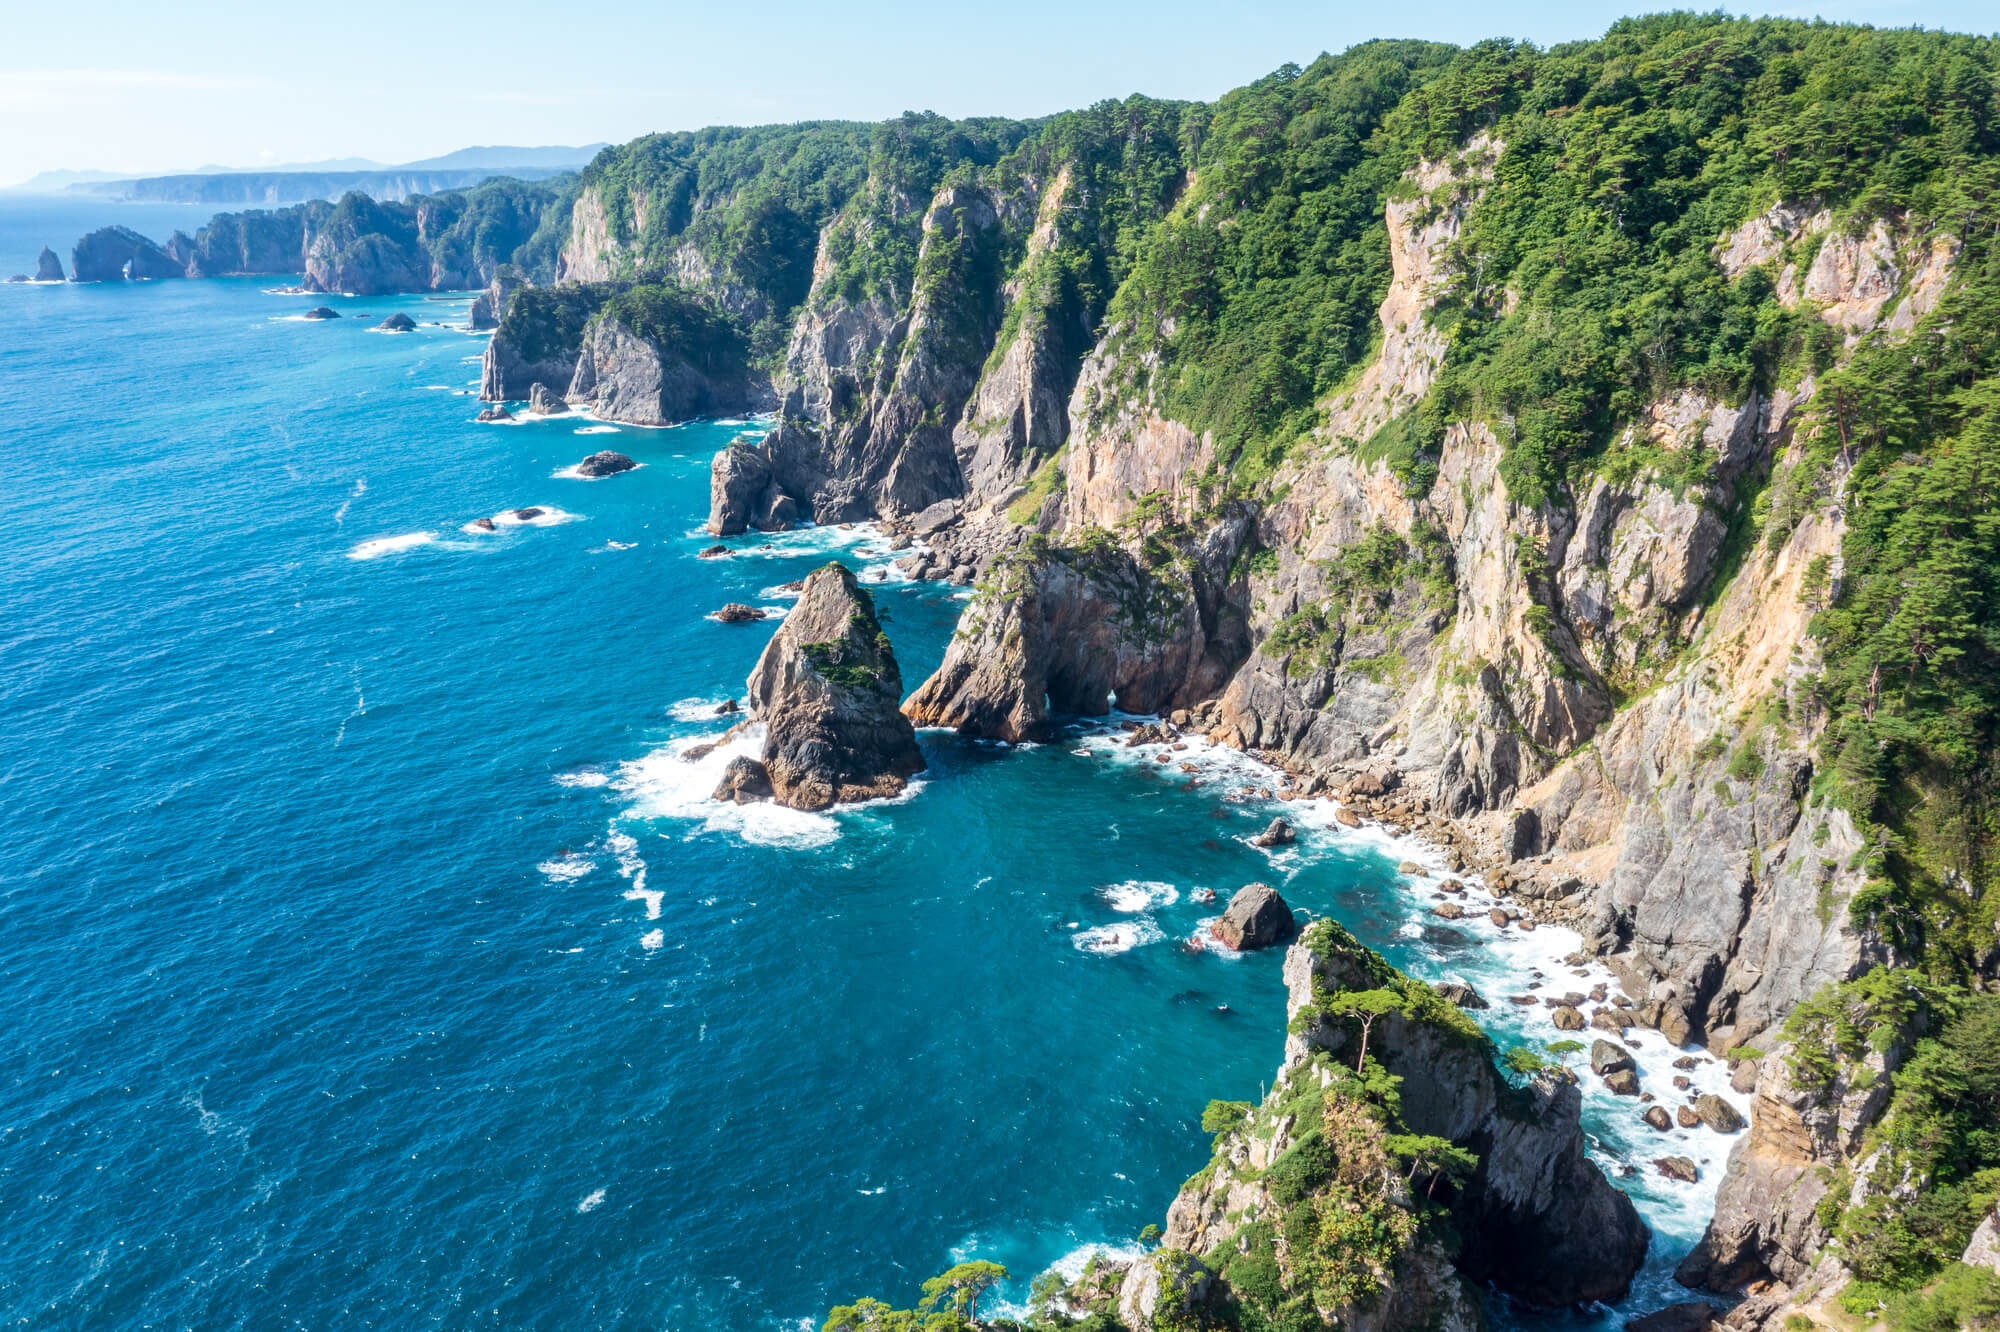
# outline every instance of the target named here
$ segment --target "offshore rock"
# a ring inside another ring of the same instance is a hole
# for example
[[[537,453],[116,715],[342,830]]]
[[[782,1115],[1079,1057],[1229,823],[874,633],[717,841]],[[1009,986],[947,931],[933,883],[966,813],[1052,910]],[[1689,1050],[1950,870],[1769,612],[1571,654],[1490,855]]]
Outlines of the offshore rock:
[[[1461,1008],[1477,1010],[1487,1009],[1491,1006],[1473,987],[1460,983],[1448,982],[1434,987],[1438,994]]]
[[[713,618],[719,622],[727,624],[753,622],[760,621],[767,618],[767,612],[761,608],[741,603],[728,603],[714,613]]]
[[[628,456],[614,451],[606,450],[591,455],[575,466],[578,476],[593,478],[605,477],[634,469],[639,465]]]
[[[126,227],[114,226],[92,231],[78,241],[72,253],[72,276],[79,282],[180,278],[186,276],[185,267],[154,242]]]
[[[799,600],[770,641],[747,682],[751,713],[767,727],[763,758],[777,802],[805,811],[899,794],[910,777],[926,767],[909,721],[896,709],[902,681],[890,642],[876,618],[872,600],[846,567],[833,562],[807,578]]]
[[[568,404],[553,394],[545,384],[537,382],[530,387],[528,411],[533,415],[546,416],[565,414],[570,410]]]
[[[417,327],[415,323],[408,315],[398,312],[383,319],[376,327],[382,331],[400,333],[413,331]]]
[[[340,318],[343,317],[338,312],[328,307],[314,307],[301,317],[311,321],[322,321]]]
[[[43,282],[62,282],[65,277],[60,259],[54,251],[45,246],[38,256],[35,280]]]
[[[753,519],[768,511],[768,502],[773,486],[769,457],[765,452],[741,443],[733,443],[716,454],[711,464],[711,507],[707,530],[717,536],[737,535],[747,530]]]
[[[1268,947],[1291,937],[1297,930],[1295,918],[1280,894],[1265,883],[1252,883],[1239,890],[1232,898],[1223,916],[1212,928],[1213,935],[1232,949],[1242,951]]]
[[[513,414],[504,406],[496,405],[481,410],[475,419],[480,422],[490,422],[511,421],[516,419]]]

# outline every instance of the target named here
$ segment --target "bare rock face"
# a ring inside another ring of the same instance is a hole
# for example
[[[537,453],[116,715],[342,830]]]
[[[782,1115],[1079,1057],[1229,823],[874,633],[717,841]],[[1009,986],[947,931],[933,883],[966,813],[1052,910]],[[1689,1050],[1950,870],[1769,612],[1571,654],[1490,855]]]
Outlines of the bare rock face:
[[[468,328],[474,332],[497,328],[506,309],[506,304],[515,291],[526,285],[525,281],[510,265],[496,272],[490,283],[472,302],[468,315]]]
[[[1695,1103],[1694,1110],[1702,1122],[1717,1133],[1730,1134],[1740,1132],[1745,1125],[1741,1114],[1725,1100],[1713,1094],[1702,1094]]]
[[[569,412],[568,404],[553,394],[545,384],[536,381],[530,389],[528,410],[532,415],[543,416],[559,415]]]
[[[979,585],[940,667],[909,700],[904,711],[919,725],[950,726],[965,734],[1012,741],[1048,739],[1055,715],[1103,715],[1113,700],[1127,711],[1152,712],[1187,706],[1210,694],[1248,650],[1241,623],[1223,612],[1208,570],[1227,568],[1242,532],[1225,525],[1194,552],[1192,579],[1176,569],[1149,568],[1120,548],[1063,549],[1033,543],[994,561]]]
[[[902,682],[891,645],[875,616],[871,598],[846,567],[834,562],[807,578],[799,600],[769,643],[747,683],[751,712],[767,728],[763,758],[777,802],[806,810],[896,795],[925,765],[910,722],[896,709]]]
[[[1264,948],[1288,939],[1297,931],[1296,921],[1288,905],[1274,889],[1264,883],[1252,883],[1239,890],[1232,898],[1222,918],[1212,927],[1215,937],[1231,948],[1239,951]]]
[[[1464,1239],[1458,1269],[1473,1281],[1489,1281],[1524,1303],[1547,1307],[1622,1298],[1645,1257],[1651,1235],[1632,1204],[1587,1156],[1578,1087],[1570,1080],[1546,1073],[1520,1091],[1510,1088],[1493,1063],[1491,1044],[1429,1018],[1391,1013],[1375,1021],[1367,1051],[1402,1079],[1402,1110],[1411,1132],[1446,1138],[1478,1154],[1481,1162],[1453,1208],[1455,1228]],[[1288,1065],[1321,1048],[1353,1062],[1359,1029],[1317,1006],[1329,991],[1377,989],[1388,967],[1331,921],[1316,923],[1286,955],[1289,1014],[1311,1013],[1287,1040]]]
[[[1625,1325],[1626,1332],[1706,1332],[1718,1319],[1717,1309],[1703,1301],[1691,1301],[1669,1306],[1650,1314],[1626,1321]]]
[[[737,366],[711,374],[691,363],[684,348],[661,347],[608,315],[587,329],[566,396],[571,401],[588,405],[600,419],[644,426],[669,426],[704,415],[754,409],[769,404],[769,387]]]
[[[45,246],[38,256],[35,280],[46,282],[62,282],[65,277],[60,259],[55,252]]]

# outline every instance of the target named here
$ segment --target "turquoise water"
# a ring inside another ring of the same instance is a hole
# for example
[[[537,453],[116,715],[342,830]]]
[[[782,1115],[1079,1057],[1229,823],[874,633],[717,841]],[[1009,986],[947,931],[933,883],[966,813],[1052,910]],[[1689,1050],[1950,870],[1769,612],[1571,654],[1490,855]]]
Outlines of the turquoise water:
[[[1419,975],[1467,977],[1496,997],[1573,946],[1558,930],[1493,942],[1481,926],[1421,925],[1386,838],[1336,829],[1320,806],[1300,847],[1274,858],[1246,844],[1274,807],[1227,798],[1253,780],[1238,759],[1197,753],[1197,779],[1085,737],[1019,751],[924,735],[932,772],[901,801],[825,818],[703,802],[714,773],[676,751],[719,730],[712,707],[739,691],[770,629],[703,618],[730,599],[783,607],[775,588],[838,554],[874,578],[887,568],[864,529],[736,539],[733,558],[701,561],[709,455],[750,422],[583,435],[584,421],[474,425],[478,340],[461,332],[464,299],[343,299],[339,322],[296,322],[315,300],[266,294],[267,279],[0,289],[0,456],[8,504],[1,643],[0,925],[11,1020],[0,1039],[0,1321],[35,1327],[792,1327],[862,1293],[909,1301],[921,1280],[961,1256],[998,1258],[1023,1276],[1086,1245],[1128,1243],[1207,1157],[1197,1120],[1207,1099],[1256,1097],[1283,1050],[1281,959],[1183,948],[1208,915],[1193,890],[1274,881],[1296,907],[1334,914]],[[883,581],[879,596],[910,687],[938,661],[959,607],[947,587]],[[1663,1232],[1643,1304],[1696,1231],[1707,1192],[1648,1177],[1628,1181]],[[1638,1153],[1629,1106],[1592,1099],[1607,1158]],[[557,474],[606,445],[645,465],[596,483]],[[552,521],[472,535],[464,523],[531,504]],[[399,308],[424,326],[400,338],[364,326]],[[1540,1022],[1501,1004],[1495,1023]]]

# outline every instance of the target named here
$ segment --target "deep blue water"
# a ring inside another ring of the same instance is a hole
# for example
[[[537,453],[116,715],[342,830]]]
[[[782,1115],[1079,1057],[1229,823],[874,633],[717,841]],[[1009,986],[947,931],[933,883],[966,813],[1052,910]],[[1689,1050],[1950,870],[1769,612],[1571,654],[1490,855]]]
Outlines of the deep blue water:
[[[901,801],[827,818],[708,804],[714,769],[678,758],[741,686],[770,629],[702,618],[729,599],[782,607],[774,588],[838,554],[875,577],[887,561],[860,529],[737,539],[731,559],[701,561],[709,456],[750,422],[580,435],[581,421],[474,425],[478,340],[459,331],[464,301],[359,298],[326,325],[287,320],[316,302],[231,280],[0,289],[0,492],[8,496],[1,581],[0,973],[9,1012],[0,1050],[0,1322],[30,1327],[743,1328],[795,1326],[863,1293],[909,1302],[923,1277],[974,1254],[1028,1274],[1088,1243],[1126,1244],[1207,1158],[1197,1119],[1209,1098],[1255,1098],[1283,1049],[1280,956],[1225,957],[1178,946],[1213,912],[1192,891],[1272,880],[1295,906],[1334,914],[1419,975],[1465,977],[1497,996],[1574,944],[1557,930],[1493,942],[1484,927],[1422,926],[1384,838],[1335,829],[1321,806],[1299,848],[1273,858],[1245,844],[1273,806],[1224,798],[1248,784],[1240,761],[1201,755],[1197,781],[1093,739],[1012,751],[925,735],[932,773]],[[938,661],[958,611],[949,588],[885,581],[878,592],[910,688]],[[1628,1181],[1663,1231],[1643,1305],[1696,1230],[1707,1193],[1648,1177]],[[1634,1134],[1631,1108],[1592,1094],[1607,1159],[1659,1147]],[[645,466],[597,483],[556,474],[605,445]],[[567,520],[475,536],[464,523],[529,504]],[[0,213],[0,251],[34,253],[45,217]],[[424,325],[398,338],[365,327],[398,308]],[[1677,1143],[1719,1171],[1725,1141]],[[1541,1022],[1500,1004],[1495,1024]]]

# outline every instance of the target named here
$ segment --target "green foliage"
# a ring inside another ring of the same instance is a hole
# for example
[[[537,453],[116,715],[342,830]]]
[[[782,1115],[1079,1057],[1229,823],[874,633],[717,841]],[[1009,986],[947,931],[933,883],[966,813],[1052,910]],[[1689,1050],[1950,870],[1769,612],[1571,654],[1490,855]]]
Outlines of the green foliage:
[[[509,300],[495,336],[502,339],[524,359],[532,362],[574,357],[590,322],[619,289],[613,284],[566,284],[559,286],[521,288]]]
[[[2000,1325],[2000,1276],[1989,1269],[1954,1262],[1929,1290],[1887,1300],[1886,1317],[1890,1332],[1959,1332],[1960,1328],[1982,1332]]]
[[[1202,1132],[1218,1136],[1232,1131],[1241,1125],[1252,1109],[1251,1103],[1246,1101],[1233,1101],[1211,1100],[1204,1109],[1201,1119]]]
[[[641,284],[613,294],[605,302],[595,318],[619,322],[663,352],[689,363],[714,380],[738,377],[748,372],[750,345],[736,323],[722,316],[710,303],[675,283]]]
[[[1383,120],[1407,92],[1450,61],[1451,48],[1423,42],[1370,42],[1301,69],[1293,65],[1229,94],[1187,128],[1198,142],[1196,183],[1168,220],[1149,236],[1107,312],[1139,351],[1157,351],[1163,360],[1153,382],[1170,416],[1216,434],[1220,453],[1239,486],[1266,474],[1276,458],[1316,423],[1315,402],[1363,364],[1376,340],[1375,313],[1391,277],[1382,208],[1388,191],[1412,158],[1407,148],[1377,135]]]

